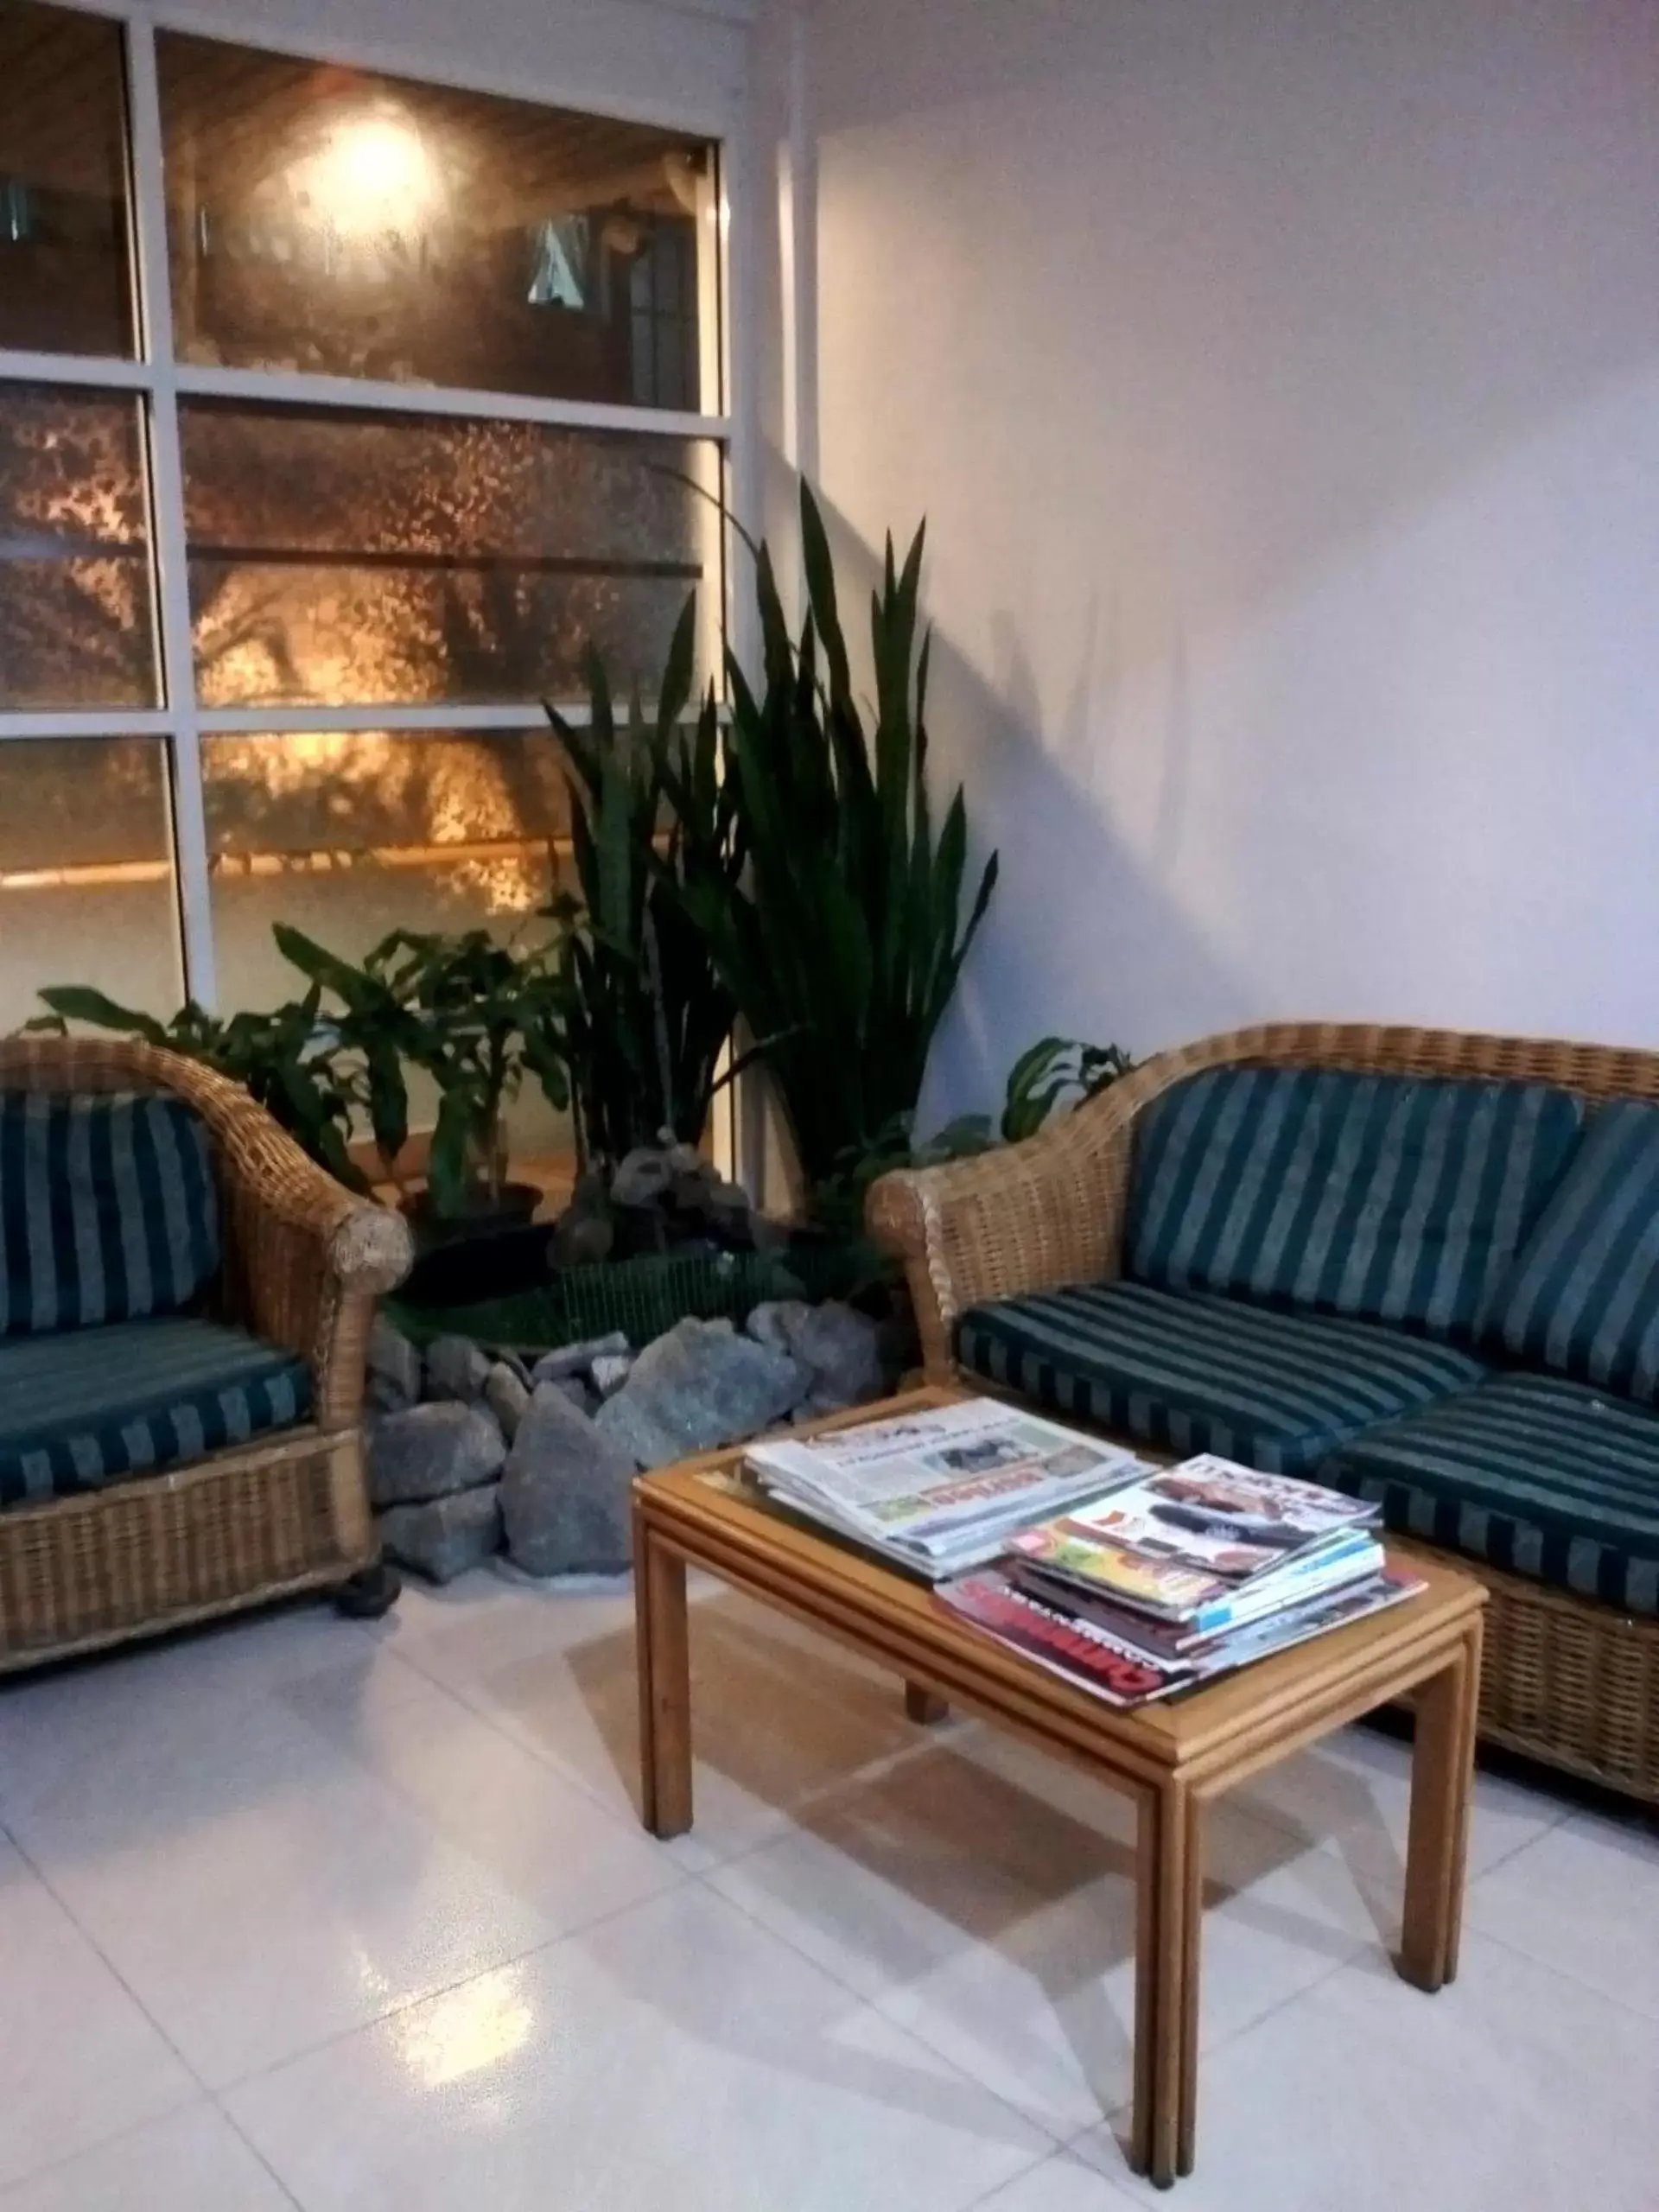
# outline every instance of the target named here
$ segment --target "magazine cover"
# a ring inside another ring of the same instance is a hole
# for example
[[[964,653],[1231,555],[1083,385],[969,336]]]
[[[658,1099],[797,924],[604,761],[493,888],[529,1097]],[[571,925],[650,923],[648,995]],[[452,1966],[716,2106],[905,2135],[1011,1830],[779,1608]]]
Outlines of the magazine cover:
[[[966,1576],[940,1586],[933,1595],[950,1610],[1024,1656],[1119,1707],[1139,1705],[1167,1695],[1193,1679],[1192,1669],[1134,1655],[1014,1592],[1001,1574],[989,1572]]]
[[[1194,1613],[1235,1586],[1227,1579],[1211,1572],[1147,1556],[1095,1536],[1074,1533],[1074,1515],[1010,1534],[1007,1545],[1011,1553],[1036,1561],[1124,1604],[1180,1618]]]
[[[1154,1649],[1178,1652],[1233,1628],[1379,1573],[1385,1554],[1367,1529],[1356,1529],[1273,1571],[1241,1584],[1212,1576],[1207,1584],[1212,1594],[1195,1604],[1169,1607],[1138,1593],[1149,1587],[1163,1588],[1185,1571],[1164,1567],[1116,1548],[1077,1547],[1068,1556],[1087,1561],[1082,1571],[1031,1547],[1010,1538],[1008,1571],[1014,1583],[1038,1600],[1079,1607],[1098,1627],[1148,1642]]]
[[[1376,1507],[1313,1484],[1264,1473],[1212,1455],[1204,1455],[1133,1481],[1096,1503],[1066,1515],[1060,1526],[1086,1542],[1109,1542],[1145,1556],[1237,1581],[1271,1569],[1341,1532],[1376,1518]]]
[[[1237,1629],[1191,1655],[1196,1681],[1209,1680],[1259,1659],[1281,1652],[1414,1596],[1427,1586],[1419,1579],[1392,1567],[1362,1581]]]

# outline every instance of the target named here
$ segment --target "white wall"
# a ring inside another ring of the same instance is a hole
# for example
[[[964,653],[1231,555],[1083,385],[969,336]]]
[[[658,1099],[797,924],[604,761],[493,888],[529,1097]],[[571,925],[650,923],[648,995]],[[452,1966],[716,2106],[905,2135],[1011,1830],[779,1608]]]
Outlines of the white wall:
[[[1014,1051],[1050,1027],[1150,1049],[1231,1023],[1276,1015],[1378,1017],[1659,1043],[1659,9],[1642,0],[816,0],[811,82],[819,200],[816,315],[823,484],[855,541],[930,518],[929,600],[944,652],[933,721],[941,769],[965,778],[976,827],[1001,847],[1004,878],[934,1083],[937,1109],[989,1099]]]

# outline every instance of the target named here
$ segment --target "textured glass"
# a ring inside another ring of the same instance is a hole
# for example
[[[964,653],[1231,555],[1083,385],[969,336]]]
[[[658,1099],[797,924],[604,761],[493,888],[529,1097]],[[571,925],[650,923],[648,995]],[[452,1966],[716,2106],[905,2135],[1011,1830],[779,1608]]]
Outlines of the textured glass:
[[[0,0],[0,346],[131,356],[133,338],[127,238],[125,125],[121,29],[108,20],[27,0]]]
[[[29,385],[0,384],[0,709],[152,706],[157,698],[138,404],[128,397]]]
[[[222,1001],[228,1007],[274,1006],[304,987],[275,948],[271,925],[285,921],[348,957],[359,958],[391,929],[452,931],[483,927],[502,938],[544,933],[536,916],[553,891],[557,844],[568,833],[569,814],[563,752],[547,728],[521,732],[412,732],[214,736],[203,740],[203,771],[216,950]],[[563,1153],[567,1134],[531,1081],[511,1117],[511,1138],[520,1152]],[[417,1079],[411,1102],[417,1120],[430,1121],[435,1102]]]
[[[165,747],[161,740],[29,740],[0,742],[0,1034],[42,1011],[35,995],[46,983],[91,983],[122,1001],[165,1015],[180,1003],[180,972]]]
[[[699,406],[698,257],[715,253],[713,148],[678,134],[163,32],[158,41],[177,346],[185,359],[684,409]]]
[[[506,423],[245,407],[205,402],[188,404],[182,420],[198,693],[208,705],[493,702],[584,695],[583,655],[597,645],[614,684],[654,689],[675,622],[713,544],[708,505],[680,477],[714,466],[714,448],[684,441]]]

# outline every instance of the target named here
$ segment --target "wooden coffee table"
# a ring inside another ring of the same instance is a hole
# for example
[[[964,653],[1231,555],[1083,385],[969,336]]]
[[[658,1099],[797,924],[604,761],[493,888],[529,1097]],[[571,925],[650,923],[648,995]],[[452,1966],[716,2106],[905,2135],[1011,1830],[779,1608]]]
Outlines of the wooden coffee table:
[[[1131,2164],[1162,2187],[1192,2170],[1194,2151],[1204,1808],[1212,1798],[1384,1702],[1409,1695],[1416,1717],[1400,1974],[1421,1990],[1436,1991],[1456,1974],[1480,1662],[1482,1586],[1440,1560],[1413,1552],[1402,1558],[1427,1586],[1405,1603],[1173,1700],[1128,1713],[1109,1707],[951,1618],[917,1581],[784,1516],[741,1480],[738,1452],[725,1452],[641,1476],[633,1498],[644,1823],[663,1839],[685,1832],[693,1821],[686,1567],[694,1564],[892,1667],[905,1681],[907,1710],[918,1722],[939,1719],[952,1702],[1033,1740],[1135,1799],[1137,1808],[1137,1941]],[[963,1393],[927,1389],[818,1426],[842,1426],[949,1402]]]

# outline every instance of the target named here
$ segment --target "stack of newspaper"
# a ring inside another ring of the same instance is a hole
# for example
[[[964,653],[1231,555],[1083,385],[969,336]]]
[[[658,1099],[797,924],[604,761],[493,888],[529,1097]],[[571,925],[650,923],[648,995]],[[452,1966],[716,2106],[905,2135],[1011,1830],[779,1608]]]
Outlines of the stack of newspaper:
[[[1001,1572],[967,1575],[938,1591],[944,1605],[1007,1644],[1118,1705],[1135,1705],[1169,1694],[1401,1601],[1423,1586],[1389,1567],[1372,1528],[1376,1508],[1312,1483],[1265,1473],[1210,1454],[1168,1469],[1136,1471],[1103,1497],[1011,1535]]]
[[[969,1401],[858,1426],[804,1441],[775,1440],[751,1446],[745,1457],[746,1471],[776,1501],[931,1582],[1002,1554],[1014,1532],[1080,1503],[1148,1470],[1131,1452],[988,1399]]]

